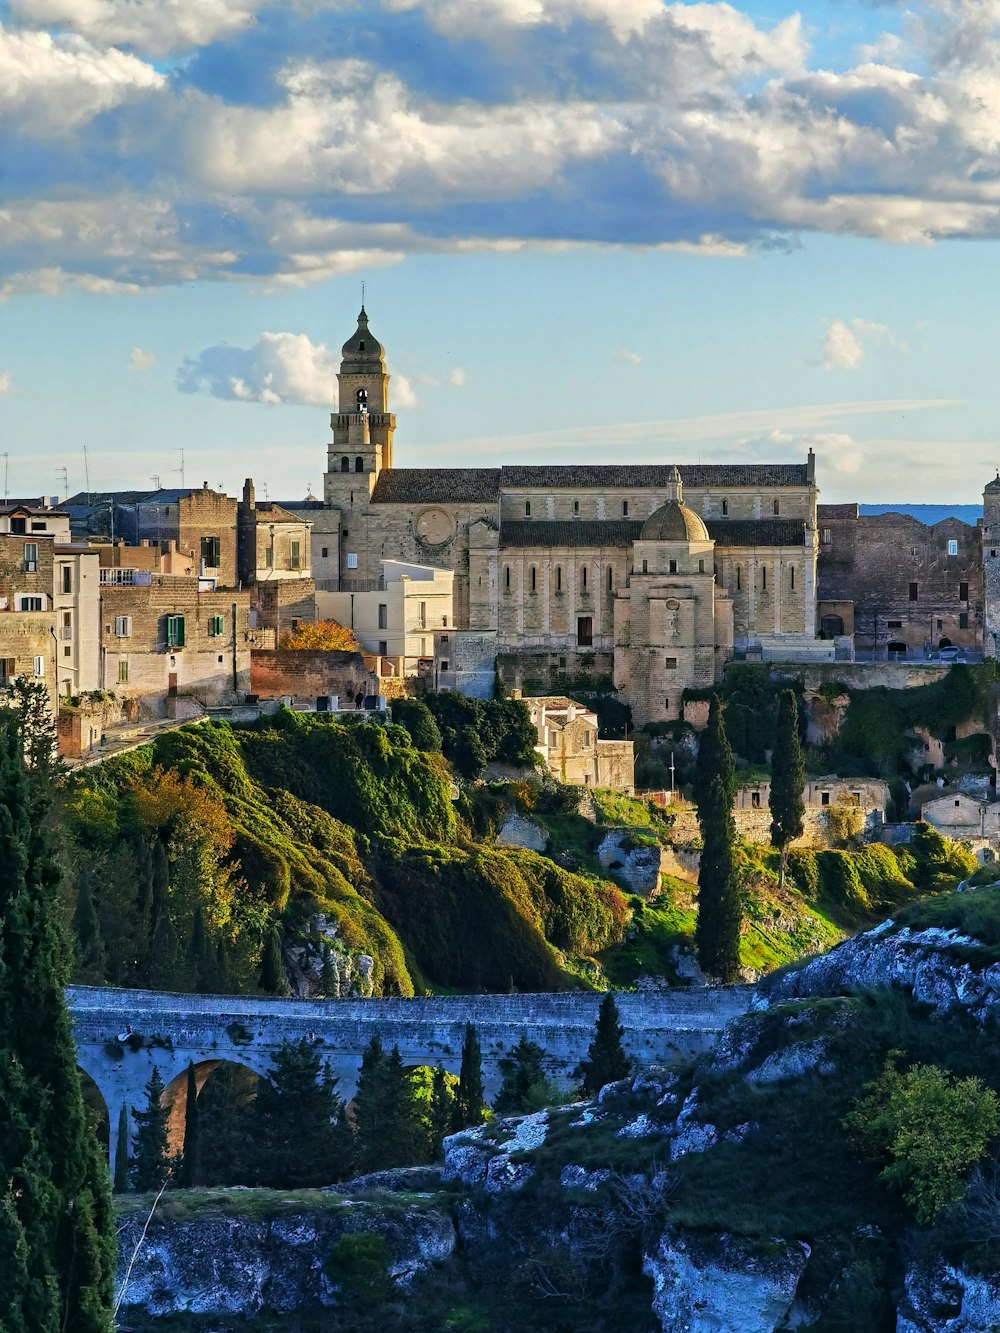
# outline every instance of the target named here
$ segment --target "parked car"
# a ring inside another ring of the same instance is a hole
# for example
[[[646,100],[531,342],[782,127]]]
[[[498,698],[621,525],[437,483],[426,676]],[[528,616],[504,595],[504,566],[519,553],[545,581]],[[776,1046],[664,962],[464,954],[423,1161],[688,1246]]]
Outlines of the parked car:
[[[950,662],[956,662],[964,660],[964,655],[961,648],[953,645],[949,645],[939,649],[938,656],[941,661]]]

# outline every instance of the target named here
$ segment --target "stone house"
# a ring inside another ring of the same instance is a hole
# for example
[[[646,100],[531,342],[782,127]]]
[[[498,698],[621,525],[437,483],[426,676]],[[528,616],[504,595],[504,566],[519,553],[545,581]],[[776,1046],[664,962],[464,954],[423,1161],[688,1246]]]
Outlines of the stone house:
[[[451,629],[453,614],[453,571],[408,562],[385,560],[381,562],[381,575],[368,586],[346,591],[318,591],[316,595],[317,616],[321,619],[333,619],[353,630],[365,651],[379,658],[381,675],[415,676],[423,669],[430,675],[435,651],[435,633]]]
[[[1000,803],[978,800],[959,790],[953,789],[923,803],[920,812],[920,818],[933,827],[944,836],[960,841],[965,840],[988,839],[995,842],[1000,838]]]
[[[632,793],[634,789],[634,744],[630,741],[604,740],[598,738],[597,714],[564,695],[524,699],[537,735],[536,749],[545,760],[550,772],[560,782],[570,785],[603,787]]]

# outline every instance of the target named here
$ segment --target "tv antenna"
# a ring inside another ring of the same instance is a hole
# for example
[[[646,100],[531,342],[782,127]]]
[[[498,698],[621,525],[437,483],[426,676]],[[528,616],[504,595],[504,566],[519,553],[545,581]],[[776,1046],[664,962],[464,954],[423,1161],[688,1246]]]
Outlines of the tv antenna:
[[[5,451],[2,456],[4,461],[4,500],[7,500],[9,492],[8,484],[9,466],[9,454]]]
[[[63,483],[63,494],[68,497],[69,492],[68,485],[68,470],[66,466],[57,469],[57,475],[61,475]]]
[[[89,471],[89,463],[88,459],[87,446],[83,445],[83,453],[85,470],[86,490],[88,498],[88,504],[91,500],[91,493]]]
[[[183,448],[179,448],[177,451],[180,455],[180,467],[174,471],[179,471],[181,480],[181,489],[185,489],[185,452]]]
[[[153,474],[151,477],[151,481],[153,482],[154,490],[161,490],[161,482],[159,474]]]

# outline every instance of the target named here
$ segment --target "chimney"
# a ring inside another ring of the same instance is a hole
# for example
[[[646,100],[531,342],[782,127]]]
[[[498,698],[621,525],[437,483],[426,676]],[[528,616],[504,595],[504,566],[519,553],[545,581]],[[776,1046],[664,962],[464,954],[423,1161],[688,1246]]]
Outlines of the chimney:
[[[243,494],[243,503],[251,510],[255,508],[255,490],[253,482],[251,478],[247,478],[244,483]]]

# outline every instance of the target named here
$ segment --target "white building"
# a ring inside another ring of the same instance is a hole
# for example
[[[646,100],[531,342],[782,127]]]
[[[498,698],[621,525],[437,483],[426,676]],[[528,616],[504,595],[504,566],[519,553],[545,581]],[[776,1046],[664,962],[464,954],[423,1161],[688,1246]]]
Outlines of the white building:
[[[434,657],[434,633],[452,626],[453,571],[400,561],[382,560],[382,577],[353,591],[332,592],[316,590],[317,619],[331,619],[352,629],[366,652],[388,660],[397,675],[416,675],[423,661],[428,671]]]

